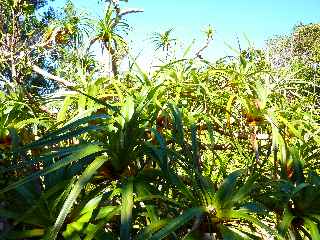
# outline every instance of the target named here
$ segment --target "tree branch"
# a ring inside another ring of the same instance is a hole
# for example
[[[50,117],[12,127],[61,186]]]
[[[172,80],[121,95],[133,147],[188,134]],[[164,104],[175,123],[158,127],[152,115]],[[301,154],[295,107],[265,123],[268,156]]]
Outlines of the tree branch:
[[[75,86],[75,84],[68,81],[60,77],[54,75],[46,71],[35,65],[32,66],[33,71],[41,75],[46,78],[53,80],[61,84],[66,87],[71,87]]]
[[[203,47],[200,48],[195,55],[197,59],[198,58],[200,59],[203,60],[202,53],[204,50],[208,48],[212,39],[211,38],[207,38],[207,39]]]
[[[124,11],[119,13],[118,17],[121,18],[126,15],[128,14],[135,13],[140,13],[145,11],[142,9],[125,9]]]

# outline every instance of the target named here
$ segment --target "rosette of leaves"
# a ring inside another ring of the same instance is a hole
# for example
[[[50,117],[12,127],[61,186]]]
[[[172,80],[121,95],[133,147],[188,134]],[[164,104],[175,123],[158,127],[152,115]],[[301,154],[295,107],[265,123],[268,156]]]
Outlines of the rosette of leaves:
[[[244,176],[246,170],[238,170],[228,175],[222,183],[213,182],[207,177],[203,175],[201,167],[201,153],[199,149],[195,125],[191,126],[189,139],[183,126],[181,113],[175,106],[171,105],[170,107],[172,111],[171,136],[170,143],[163,138],[160,133],[154,130],[157,141],[156,145],[150,143],[147,147],[149,153],[158,163],[167,182],[167,186],[162,190],[166,196],[172,198],[175,202],[179,202],[180,206],[176,208],[169,208],[166,214],[167,218],[149,225],[142,231],[139,239],[163,239],[171,235],[183,239],[199,239],[204,236],[203,232],[221,239],[259,239],[259,234],[264,234],[270,237],[273,235],[277,236],[276,232],[259,220],[258,215],[262,215],[267,214],[262,204],[251,201],[250,196],[251,191],[255,188],[255,176],[250,177],[246,180],[239,180],[240,176]]]

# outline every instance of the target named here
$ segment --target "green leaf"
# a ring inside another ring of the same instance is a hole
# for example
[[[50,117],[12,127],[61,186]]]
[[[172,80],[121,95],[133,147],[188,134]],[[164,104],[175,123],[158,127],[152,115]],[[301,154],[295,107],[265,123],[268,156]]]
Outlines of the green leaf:
[[[238,189],[236,193],[233,194],[231,201],[233,203],[239,203],[248,197],[250,193],[255,186],[254,184],[255,178],[256,177],[251,177]]]
[[[286,208],[285,208],[282,218],[282,219],[278,227],[278,232],[279,230],[280,235],[285,236],[285,235],[287,232],[290,226],[293,219],[294,219],[294,215]]]
[[[24,238],[32,239],[40,237],[44,235],[45,230],[43,229],[31,229],[33,230],[16,231],[11,231],[6,235],[6,239],[26,239]]]
[[[135,186],[138,197],[138,198],[135,199],[135,201],[139,201],[138,200],[142,202],[145,199],[153,199],[152,197],[158,198],[156,197],[158,196],[151,195],[153,194],[149,191],[147,186],[143,183],[138,182],[140,183],[135,185],[137,186]],[[153,205],[147,204],[146,207],[148,220],[152,223],[157,221],[158,219],[159,221],[155,207],[155,205]],[[165,196],[163,196],[161,194],[160,198]]]
[[[101,208],[98,213],[96,219],[97,220],[101,219],[101,220],[96,226],[94,229],[87,233],[87,236],[83,239],[86,240],[91,240],[97,237],[98,232],[104,229],[107,222],[114,216],[120,213],[121,207],[115,206],[107,206],[102,208]],[[102,239],[104,239],[103,237]]]
[[[316,223],[305,217],[304,219],[303,217],[304,221],[304,226],[305,224],[308,229],[309,229],[311,237],[312,237],[312,240],[320,240],[319,224]]]
[[[182,58],[185,58],[191,50],[193,46],[195,43],[195,39],[193,39],[191,43],[191,45],[190,43],[186,49],[185,49],[183,53]]]
[[[57,115],[57,120],[58,122],[62,122],[65,121],[67,112],[70,105],[71,105],[72,101],[72,100],[71,96],[67,96],[64,100],[62,108],[60,110]]]
[[[135,111],[135,106],[133,98],[129,96],[130,97],[127,97],[123,106],[121,110],[121,114],[124,118],[125,122],[129,122],[133,115]],[[123,127],[124,125],[124,123],[120,125]]]
[[[139,114],[141,114],[142,111],[147,108],[147,107],[150,103],[155,102],[159,93],[159,89],[161,88],[161,84],[151,88],[147,93],[146,96],[143,97],[143,101],[140,102],[136,109],[136,113]]]
[[[173,219],[165,226],[159,231],[153,235],[150,239],[151,240],[160,240],[166,237],[181,227],[195,217],[197,217],[201,216],[204,212],[205,210],[202,208],[191,208],[182,213],[181,215]]]
[[[216,200],[222,205],[220,206],[224,206],[228,203],[227,202],[231,200],[231,197],[234,191],[234,187],[235,189],[237,179],[241,176],[243,171],[241,170],[237,170],[228,175],[228,176],[223,182],[221,186],[219,188],[215,195]]]
[[[149,225],[143,229],[142,233],[139,234],[137,240],[146,240],[151,238],[153,233],[157,231],[168,224],[169,220],[165,219],[161,219],[163,220],[158,220]]]
[[[129,180],[122,190],[122,194],[121,213],[121,217],[120,236],[120,240],[126,240],[131,239],[130,233],[131,231],[132,207],[133,209],[133,186],[132,179],[129,179]]]
[[[282,239],[277,232],[272,229],[264,223],[255,217],[249,214],[248,213],[246,209],[241,209],[237,210],[232,210],[229,212],[228,213],[227,217],[229,217],[235,219],[241,219],[250,222],[256,226],[260,227],[262,229],[266,230],[270,235],[278,237],[280,239]]]
[[[156,161],[157,159],[162,170],[166,173],[168,172],[168,165],[167,152],[167,148],[165,140],[161,134],[155,129],[151,129],[152,133],[153,132],[156,139],[159,145],[159,147],[157,147],[153,145],[150,144],[149,146],[155,155]]]
[[[240,235],[234,231],[233,231],[227,227],[221,224],[220,223],[219,228],[222,234],[223,240],[240,240],[249,239],[247,238],[246,238]]]
[[[42,139],[46,139],[54,137],[54,136],[62,134],[71,130],[72,129],[77,128],[82,125],[85,124],[86,124],[90,121],[100,119],[108,119],[109,117],[108,115],[104,114],[95,114],[97,115],[93,115],[81,118],[82,119],[77,119],[77,120],[70,123],[69,123],[61,128],[57,129],[59,130],[52,131],[44,136],[42,137],[44,138],[38,140],[41,141]]]
[[[99,126],[86,126],[88,127],[83,127],[79,129],[73,130],[75,131],[70,131],[66,133],[61,135],[57,135],[51,138],[46,139],[42,139],[38,141],[36,141],[19,149],[15,150],[17,151],[21,151],[29,149],[40,148],[47,145],[52,145],[60,142],[66,140],[71,139],[74,137],[80,136],[81,135],[85,133],[87,133],[91,131],[95,131],[101,129],[101,127]]]
[[[100,126],[91,125],[84,127],[83,126],[79,128],[80,125],[86,124],[90,121],[98,119],[104,119],[108,118],[108,116],[104,114],[99,114],[101,115],[95,115],[83,118],[75,121],[57,130],[51,132],[45,135],[40,139],[20,148],[14,149],[13,152],[20,152],[28,149],[39,148],[43,146],[57,143],[63,141],[63,140],[72,139],[72,138],[88,132],[91,131],[97,130],[101,128]]]
[[[21,129],[29,125],[34,124],[32,125],[42,126],[48,128],[50,126],[48,118],[30,118],[22,121],[20,121],[14,125],[14,128],[19,129]]]
[[[96,217],[96,220],[104,219],[105,220],[109,219],[115,215],[120,213],[121,208],[117,206],[106,206],[99,209],[99,211]]]
[[[45,239],[50,240],[55,240],[64,222],[72,207],[74,203],[81,191],[90,180],[96,172],[108,159],[106,156],[99,156],[87,167],[73,187],[60,212],[53,227],[50,230],[48,234],[46,234]]]
[[[99,195],[95,197],[88,202],[87,203],[81,210],[79,214],[80,216],[92,211],[97,208],[103,196],[104,195]]]
[[[52,162],[52,160],[56,158],[61,159],[84,148],[87,144],[79,144],[81,145],[65,146],[50,152],[38,157],[25,161],[22,162],[15,165],[9,166],[2,170],[0,170],[0,174],[2,172],[7,172],[24,168],[28,166],[31,166],[35,164],[40,162],[43,163]]]
[[[12,184],[8,186],[1,190],[0,189],[0,194],[16,188],[38,177],[48,174],[64,167],[71,163],[83,158],[94,154],[103,150],[103,148],[97,145],[89,144],[91,145],[83,145],[82,149],[77,149],[74,153],[66,157],[47,167],[43,170],[36,172]]]
[[[179,145],[183,145],[184,141],[184,132],[183,127],[182,116],[180,111],[175,105],[171,104],[169,104],[169,106],[172,112],[173,116],[173,123],[174,127],[173,134],[174,139]]]

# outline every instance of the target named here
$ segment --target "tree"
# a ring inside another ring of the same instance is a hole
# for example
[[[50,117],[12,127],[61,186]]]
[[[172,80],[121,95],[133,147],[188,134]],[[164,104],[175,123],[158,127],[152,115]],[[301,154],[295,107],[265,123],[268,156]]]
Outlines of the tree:
[[[54,14],[52,9],[50,9],[45,13],[43,18],[39,19],[36,15],[36,11],[40,9],[46,5],[46,1],[41,1],[19,0],[13,1],[5,0],[0,3],[0,17],[1,21],[0,26],[0,67],[2,74],[1,79],[3,82],[16,84],[20,85],[24,83],[25,84],[37,78],[30,71],[30,63],[37,63],[44,62],[44,58],[40,53],[37,45],[40,41],[43,33],[43,29],[45,29],[49,21],[53,18]]]
[[[298,60],[303,62],[307,64],[318,64],[320,61],[320,24],[300,24],[295,26],[293,30],[289,35],[285,36],[278,36],[267,41],[267,49],[269,52],[269,56],[275,65],[281,67],[291,63],[293,59],[294,60]]]
[[[176,41],[176,39],[171,37],[173,30],[173,28],[171,28],[161,33],[157,32],[153,33],[153,35],[151,38],[152,41],[155,46],[155,50],[158,51],[156,50],[162,49],[162,51],[166,53],[166,61],[169,55],[169,51],[172,46]]]
[[[53,83],[48,81],[42,76],[32,71],[32,66],[35,65],[45,68],[49,67],[48,62],[52,62],[52,56],[44,54],[44,46],[41,45],[42,36],[48,24],[54,17],[54,11],[50,8],[42,13],[42,18],[38,13],[48,2],[44,0],[37,1],[31,0],[17,0],[13,1],[5,0],[0,2],[0,75],[1,89],[8,94],[15,92],[18,93],[14,96],[20,96],[18,101],[27,101],[33,109],[41,110],[41,112],[47,112],[36,99],[40,97],[38,94],[54,87]]]
[[[302,23],[294,27],[293,31],[289,35],[276,37],[267,41],[267,47],[268,57],[275,68],[284,68],[293,72],[293,78],[300,79],[308,82],[308,86],[303,86],[303,91],[308,95],[312,94],[315,95],[320,91],[318,86],[320,82],[320,24],[302,24]]]
[[[127,43],[124,38],[123,34],[126,34],[129,29],[129,25],[125,22],[123,18],[128,14],[141,12],[144,10],[138,9],[133,9],[123,10],[120,8],[119,1],[114,0],[110,0],[103,19],[101,19],[98,21],[96,37],[91,40],[90,46],[99,40],[102,44],[104,49],[107,50],[110,55],[111,59],[111,66],[114,77],[118,75],[118,69],[119,61],[126,55],[128,51],[128,47]]]

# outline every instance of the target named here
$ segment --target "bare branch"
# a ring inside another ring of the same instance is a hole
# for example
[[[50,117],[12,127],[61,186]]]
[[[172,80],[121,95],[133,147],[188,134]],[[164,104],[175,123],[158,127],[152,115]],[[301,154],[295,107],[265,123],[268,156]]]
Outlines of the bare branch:
[[[204,50],[208,48],[212,39],[208,38],[207,39],[204,45],[204,46],[199,49],[196,54],[195,53],[196,58],[203,59],[202,54]]]
[[[125,9],[124,11],[119,13],[118,17],[121,18],[126,15],[128,14],[135,13],[140,13],[145,11],[142,9]]]
[[[67,87],[71,87],[76,85],[75,84],[68,81],[60,77],[54,75],[46,71],[35,65],[32,66],[33,71],[41,75],[46,78],[53,80]]]

